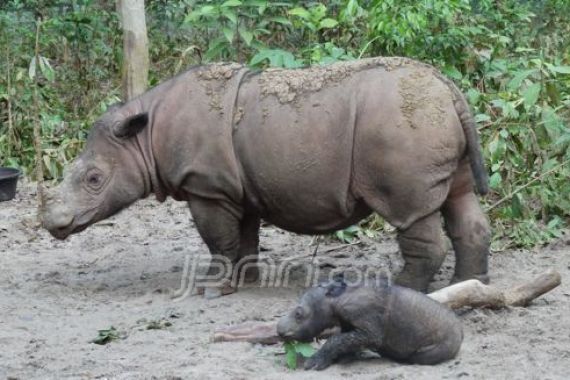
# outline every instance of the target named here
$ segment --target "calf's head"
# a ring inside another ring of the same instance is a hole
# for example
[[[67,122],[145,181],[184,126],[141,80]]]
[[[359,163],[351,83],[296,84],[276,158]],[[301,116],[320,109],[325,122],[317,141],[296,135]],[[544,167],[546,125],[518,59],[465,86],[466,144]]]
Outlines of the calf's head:
[[[278,322],[277,331],[280,337],[285,340],[310,341],[316,337],[325,330],[338,324],[333,308],[335,299],[341,295],[347,287],[342,277],[338,277],[331,282],[309,289],[301,298],[297,306],[288,314],[282,317]]]
[[[64,239],[74,233],[81,231],[90,225],[111,215],[126,207],[149,192],[151,186],[141,149],[135,136],[148,125],[148,115],[144,113],[132,113],[121,107],[107,112],[95,124],[90,133],[84,150],[67,171],[61,184],[48,193],[42,218],[44,226],[55,238]]]

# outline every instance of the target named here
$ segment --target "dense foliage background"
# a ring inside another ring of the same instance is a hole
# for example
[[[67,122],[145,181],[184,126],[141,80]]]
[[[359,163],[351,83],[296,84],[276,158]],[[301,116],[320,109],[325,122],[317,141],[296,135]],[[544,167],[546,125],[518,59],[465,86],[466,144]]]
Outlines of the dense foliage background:
[[[462,87],[470,102],[480,129],[491,180],[492,193],[485,201],[495,232],[495,247],[511,245],[527,246],[545,242],[558,235],[570,219],[570,130],[570,0],[377,0],[285,1],[244,0],[156,0],[146,2],[151,61],[150,85],[154,85],[192,64],[223,60],[239,61],[258,67],[273,66],[296,67],[378,55],[397,55],[413,57],[435,65]],[[29,174],[33,165],[33,121],[37,114],[41,124],[45,171],[47,179],[60,179],[63,168],[80,150],[88,129],[96,117],[119,98],[122,38],[113,0],[4,0],[0,7],[0,165],[20,166]],[[348,240],[359,233],[371,234],[384,224],[377,218],[339,233],[337,237]],[[40,58],[36,62],[34,51],[37,19],[43,19],[38,40]],[[35,89],[39,95],[37,105],[33,101]]]

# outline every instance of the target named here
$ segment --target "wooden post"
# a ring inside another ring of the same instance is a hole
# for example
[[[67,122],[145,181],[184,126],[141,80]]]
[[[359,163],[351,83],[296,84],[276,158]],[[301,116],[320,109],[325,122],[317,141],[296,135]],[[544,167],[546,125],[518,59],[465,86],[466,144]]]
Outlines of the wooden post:
[[[7,134],[9,143],[7,144],[8,150],[8,155],[9,157],[13,155],[12,150],[12,144],[15,150],[21,150],[18,144],[18,140],[15,136],[13,121],[12,110],[12,102],[11,65],[11,55],[10,44],[6,44],[6,61],[7,83],[7,95],[6,99],[7,103],[8,128],[8,132]]]
[[[33,100],[34,108],[34,120],[33,137],[35,152],[35,173],[37,184],[37,218],[38,224],[41,224],[41,217],[44,206],[44,189],[43,182],[44,178],[43,167],[43,160],[41,132],[41,121],[38,90],[39,92],[39,75],[40,69],[39,38],[42,22],[41,18],[38,18],[36,22],[35,47],[34,53],[35,65]]]
[[[123,51],[122,84],[123,100],[127,101],[143,93],[147,89],[149,64],[148,45],[144,6],[144,0],[117,0],[117,11],[120,17],[123,30]]]

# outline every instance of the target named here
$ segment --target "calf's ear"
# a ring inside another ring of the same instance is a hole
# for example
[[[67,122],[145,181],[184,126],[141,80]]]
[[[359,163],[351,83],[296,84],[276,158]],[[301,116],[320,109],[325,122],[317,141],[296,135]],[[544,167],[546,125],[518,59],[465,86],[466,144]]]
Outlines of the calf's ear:
[[[344,276],[342,273],[339,277],[339,275],[335,275],[332,282],[327,286],[326,291],[326,296],[333,297],[337,297],[341,295],[346,290],[347,286],[346,282],[344,280]]]
[[[142,113],[127,117],[120,123],[115,126],[113,130],[114,135],[118,138],[128,138],[134,136],[143,130],[147,126],[148,122],[148,113],[144,112],[146,113]]]
[[[344,272],[339,272],[334,274],[332,280],[334,281],[332,282],[344,283],[345,278],[344,277]]]
[[[344,284],[332,284],[327,287],[326,296],[331,297],[338,297],[342,294],[343,294],[346,289],[346,284],[342,283]]]

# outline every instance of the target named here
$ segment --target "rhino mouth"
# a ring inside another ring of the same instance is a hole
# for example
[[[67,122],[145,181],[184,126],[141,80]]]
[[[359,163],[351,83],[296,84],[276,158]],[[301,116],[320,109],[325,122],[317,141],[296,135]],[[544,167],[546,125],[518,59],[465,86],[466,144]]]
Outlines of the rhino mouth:
[[[285,342],[295,342],[306,343],[310,343],[314,341],[314,338],[310,338],[303,336],[297,336],[293,334],[289,335],[280,335],[280,338]]]
[[[63,220],[52,222],[53,224],[46,226],[50,234],[55,238],[59,240],[65,240],[71,235],[78,233],[84,230],[92,224],[93,222],[94,213],[95,209],[90,209],[78,216],[72,216],[67,220]]]
[[[88,224],[84,224],[76,225],[71,224],[71,225],[63,227],[53,228],[49,230],[50,234],[54,237],[59,240],[64,240],[71,235],[74,234],[78,233],[84,230],[88,227]]]
[[[294,330],[289,330],[283,327],[278,327],[278,334],[282,340],[286,342],[290,342],[294,341],[308,343],[314,340],[314,338],[310,336],[307,335],[309,334],[304,334]]]

